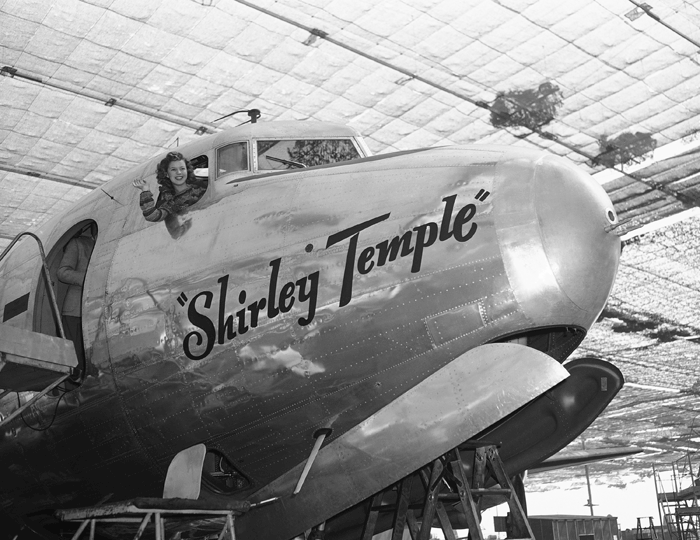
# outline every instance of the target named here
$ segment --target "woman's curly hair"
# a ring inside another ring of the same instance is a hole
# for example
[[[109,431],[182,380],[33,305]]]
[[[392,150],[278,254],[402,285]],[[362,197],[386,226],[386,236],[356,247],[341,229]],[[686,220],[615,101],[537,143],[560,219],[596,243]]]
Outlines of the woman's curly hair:
[[[179,152],[169,152],[158,164],[156,174],[157,181],[160,186],[159,190],[162,192],[166,191],[172,193],[174,192],[174,188],[168,176],[168,168],[171,162],[178,161],[184,161],[187,168],[187,177],[186,184],[197,185],[198,181],[194,174],[194,169],[190,162]]]

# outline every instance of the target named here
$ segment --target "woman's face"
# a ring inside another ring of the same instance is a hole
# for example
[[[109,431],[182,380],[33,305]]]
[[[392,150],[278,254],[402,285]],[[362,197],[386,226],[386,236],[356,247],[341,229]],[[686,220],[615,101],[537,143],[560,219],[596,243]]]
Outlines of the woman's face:
[[[186,186],[187,174],[187,167],[184,160],[170,162],[167,169],[168,177],[173,185],[176,192],[180,192],[184,190]]]

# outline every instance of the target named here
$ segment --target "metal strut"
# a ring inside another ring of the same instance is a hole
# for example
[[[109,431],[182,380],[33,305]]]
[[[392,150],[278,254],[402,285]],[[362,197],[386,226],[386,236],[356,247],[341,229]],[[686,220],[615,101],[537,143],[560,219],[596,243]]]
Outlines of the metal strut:
[[[0,262],[6,256],[17,242],[24,236],[29,236],[35,239],[37,243],[42,262],[43,274],[47,290],[49,294],[50,302],[55,323],[58,329],[59,337],[66,339],[53,285],[51,281],[49,269],[46,260],[45,251],[42,243],[38,236],[33,233],[25,231],[17,235],[3,251],[0,255]]]
[[[395,504],[382,504],[385,493],[381,491],[372,498],[363,529],[362,540],[369,540],[373,536],[380,513],[393,512],[392,540],[400,540],[407,525],[413,540],[428,540],[435,520],[442,530],[446,540],[456,540],[457,536],[450,519],[450,514],[456,511],[463,515],[469,529],[469,537],[474,540],[484,540],[480,526],[483,497],[500,497],[510,508],[508,533],[507,538],[535,540],[518,494],[504,468],[495,443],[469,441],[440,457],[418,472],[424,492],[422,504],[416,504],[411,495],[415,475],[408,476],[395,485]],[[460,450],[474,450],[471,478],[466,475]]]
[[[38,236],[30,232],[21,232],[12,241],[0,254],[0,262],[23,236],[30,236],[36,241],[42,263],[42,271],[49,298],[54,321],[58,330],[59,338],[30,332],[22,329],[0,324],[0,336],[4,345],[0,348],[0,361],[19,366],[11,376],[4,373],[2,397],[13,391],[38,390],[51,379],[49,384],[5,418],[0,415],[0,428],[13,420],[42,397],[62,383],[72,377],[75,369],[73,364],[78,364],[73,343],[65,338],[65,334],[43,245]],[[27,378],[30,372],[34,379]],[[60,373],[58,378],[53,378]]]

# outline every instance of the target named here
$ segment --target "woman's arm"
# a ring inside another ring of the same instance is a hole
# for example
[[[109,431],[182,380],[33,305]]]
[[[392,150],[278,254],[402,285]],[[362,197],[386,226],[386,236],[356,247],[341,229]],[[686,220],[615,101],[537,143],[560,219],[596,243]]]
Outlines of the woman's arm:
[[[139,204],[145,219],[150,222],[156,222],[164,220],[170,213],[167,208],[163,207],[154,201],[152,192],[149,190],[145,179],[137,179],[132,182],[132,185],[137,189],[141,191],[139,198]]]
[[[145,219],[150,222],[156,222],[164,220],[169,214],[168,210],[164,207],[159,207],[154,201],[152,193],[148,190],[140,192],[140,206]]]

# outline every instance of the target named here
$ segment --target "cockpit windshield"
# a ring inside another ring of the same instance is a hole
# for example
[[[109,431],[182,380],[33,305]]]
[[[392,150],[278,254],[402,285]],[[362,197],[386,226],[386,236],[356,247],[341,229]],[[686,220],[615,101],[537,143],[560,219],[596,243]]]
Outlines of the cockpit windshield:
[[[351,139],[304,139],[300,140],[266,140],[257,142],[258,170],[284,170],[309,167],[357,159],[361,157],[356,147]]]
[[[217,178],[227,174],[249,170],[248,155],[248,142],[240,142],[225,146],[217,150]]]

